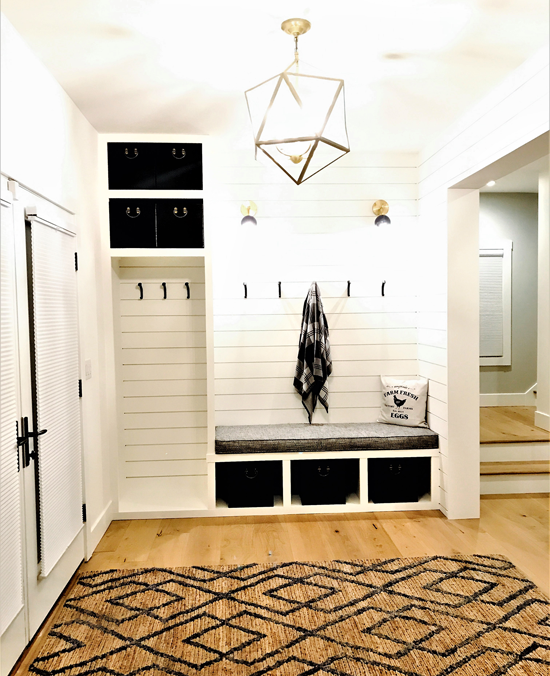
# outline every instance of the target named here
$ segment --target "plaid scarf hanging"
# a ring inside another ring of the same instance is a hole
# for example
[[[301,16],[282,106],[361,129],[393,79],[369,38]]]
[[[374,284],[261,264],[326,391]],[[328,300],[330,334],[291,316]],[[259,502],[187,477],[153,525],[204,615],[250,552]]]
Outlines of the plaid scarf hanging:
[[[312,423],[312,417],[318,399],[328,413],[328,389],[325,382],[332,371],[332,364],[330,354],[329,334],[328,325],[323,309],[320,292],[317,283],[313,282],[304,303],[297,364],[294,380],[294,386],[302,398],[302,403],[308,414],[309,422]]]

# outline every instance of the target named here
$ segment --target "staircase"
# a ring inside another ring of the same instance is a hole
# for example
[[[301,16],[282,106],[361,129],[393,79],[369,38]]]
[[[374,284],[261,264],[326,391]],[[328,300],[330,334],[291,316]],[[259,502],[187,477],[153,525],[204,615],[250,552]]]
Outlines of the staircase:
[[[483,407],[481,411],[480,478],[482,494],[550,493],[550,433],[534,426],[534,407]]]

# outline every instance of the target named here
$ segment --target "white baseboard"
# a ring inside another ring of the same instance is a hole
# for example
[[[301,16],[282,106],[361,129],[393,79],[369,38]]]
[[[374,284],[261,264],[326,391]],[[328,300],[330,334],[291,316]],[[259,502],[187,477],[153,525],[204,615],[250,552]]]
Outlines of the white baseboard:
[[[480,477],[480,495],[503,494],[540,493],[546,493],[550,492],[550,475],[486,475]]]
[[[90,559],[94,551],[110,524],[112,520],[113,503],[111,499],[87,532],[86,545],[86,560]]]
[[[550,442],[526,442],[524,443],[482,444],[480,444],[480,462],[506,462],[535,461],[550,460]]]
[[[534,393],[537,387],[536,383],[524,393],[502,393],[480,394],[480,406],[483,407],[506,406],[532,406],[536,405],[536,396]]]
[[[550,431],[550,415],[536,410],[535,415],[535,426],[539,427],[548,431]]]

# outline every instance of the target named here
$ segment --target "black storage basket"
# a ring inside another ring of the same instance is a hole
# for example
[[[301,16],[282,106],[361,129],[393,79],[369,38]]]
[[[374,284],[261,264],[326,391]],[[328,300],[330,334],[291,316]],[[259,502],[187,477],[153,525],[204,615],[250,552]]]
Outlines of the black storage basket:
[[[431,457],[422,457],[420,458],[372,458],[368,460],[368,489],[369,501],[377,503],[418,502],[419,498],[430,491]]]
[[[282,461],[259,461],[252,462],[216,463],[216,497],[226,502],[229,508],[262,507],[274,507],[274,499],[277,495],[282,497]]]
[[[359,471],[359,459],[324,459],[322,460],[303,460],[291,462],[291,489],[293,495],[299,495],[303,505],[345,504],[347,496],[358,491]]]

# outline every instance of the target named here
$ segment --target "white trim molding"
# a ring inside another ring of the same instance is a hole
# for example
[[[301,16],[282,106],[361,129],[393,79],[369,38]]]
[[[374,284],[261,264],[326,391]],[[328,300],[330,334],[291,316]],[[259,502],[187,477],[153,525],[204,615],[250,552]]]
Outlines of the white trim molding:
[[[550,415],[546,413],[539,411],[535,411],[535,426],[539,427],[548,431],[550,431]]]
[[[481,495],[536,493],[548,493],[550,490],[550,482],[549,475],[527,475],[490,475],[481,477],[480,491]]]
[[[112,520],[113,506],[113,501],[110,500],[95,521],[90,527],[87,533],[86,546],[86,560],[89,561],[93,553],[109,526]]]
[[[480,407],[486,407],[511,406],[536,406],[536,397],[537,385],[536,383],[523,393],[480,393]]]

